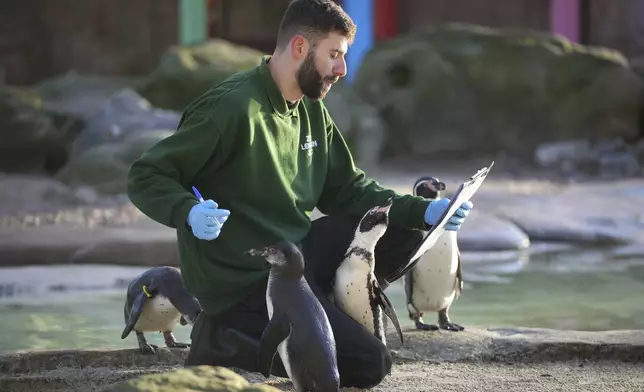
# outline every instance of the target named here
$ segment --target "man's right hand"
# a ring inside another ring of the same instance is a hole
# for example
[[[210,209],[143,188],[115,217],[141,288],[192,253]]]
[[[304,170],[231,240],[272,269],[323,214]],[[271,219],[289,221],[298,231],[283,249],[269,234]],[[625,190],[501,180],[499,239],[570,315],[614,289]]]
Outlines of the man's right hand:
[[[222,227],[230,214],[230,210],[219,209],[217,203],[212,200],[206,200],[194,206],[193,206],[188,215],[187,221],[192,230],[193,234],[198,238],[204,240],[211,240],[216,239],[219,235]]]

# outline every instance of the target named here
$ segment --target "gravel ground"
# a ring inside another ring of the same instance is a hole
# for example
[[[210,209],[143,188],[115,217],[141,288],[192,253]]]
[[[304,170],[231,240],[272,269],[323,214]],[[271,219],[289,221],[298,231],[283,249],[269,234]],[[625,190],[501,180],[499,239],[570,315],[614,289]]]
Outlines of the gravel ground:
[[[446,392],[497,392],[501,391],[542,392],[558,391],[567,392],[635,392],[644,390],[644,374],[642,365],[608,361],[606,362],[589,362],[582,365],[575,362],[551,363],[525,365],[521,364],[493,364],[443,363],[439,364],[409,363],[395,366],[391,374],[380,385],[370,390],[376,392],[394,391],[407,392],[435,391]],[[268,383],[282,390],[293,391],[289,382],[277,380]],[[254,376],[246,376],[251,382],[259,382],[263,380]],[[360,389],[351,388],[342,390],[354,392]]]

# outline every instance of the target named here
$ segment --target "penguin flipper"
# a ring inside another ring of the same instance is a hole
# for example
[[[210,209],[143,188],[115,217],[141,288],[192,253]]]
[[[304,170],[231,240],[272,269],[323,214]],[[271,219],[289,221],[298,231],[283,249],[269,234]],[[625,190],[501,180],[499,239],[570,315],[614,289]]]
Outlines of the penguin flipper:
[[[134,327],[138,320],[143,310],[144,306],[148,299],[148,296],[144,292],[140,292],[136,297],[133,302],[129,312],[129,316],[127,320],[126,325],[122,333],[121,338],[123,339],[128,336]]]
[[[275,312],[262,334],[258,355],[259,368],[261,373],[268,378],[272,369],[273,360],[278,348],[279,344],[287,338],[291,330],[290,323],[283,313]]]
[[[401,345],[404,344],[403,336],[398,318],[394,308],[386,295],[382,289],[376,284],[374,288],[375,295],[377,296],[378,301],[384,312],[392,321],[394,325],[400,339]]]
[[[408,309],[411,305],[415,310],[415,306],[413,304],[413,285],[414,287],[413,269],[404,275],[403,279],[405,296],[406,296],[406,302]],[[412,312],[410,312],[410,317],[412,317]]]

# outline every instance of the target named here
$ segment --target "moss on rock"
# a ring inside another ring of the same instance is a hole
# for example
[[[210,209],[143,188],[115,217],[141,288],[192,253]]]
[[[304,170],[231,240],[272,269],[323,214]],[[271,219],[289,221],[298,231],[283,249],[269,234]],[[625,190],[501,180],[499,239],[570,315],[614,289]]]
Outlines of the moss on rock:
[[[168,49],[161,59],[157,67],[149,76],[144,84],[139,89],[139,93],[157,107],[182,111],[189,103],[215,84],[222,81],[233,73],[249,69],[259,64],[264,53],[249,47],[239,45],[220,39],[214,39],[203,43],[175,46]]]
[[[143,375],[133,379],[117,383],[103,390],[103,392],[173,392],[177,391],[188,392],[275,392],[280,391],[272,386],[257,384],[250,384],[245,378],[231,370],[223,367],[198,366],[189,368],[178,369],[159,373]]]

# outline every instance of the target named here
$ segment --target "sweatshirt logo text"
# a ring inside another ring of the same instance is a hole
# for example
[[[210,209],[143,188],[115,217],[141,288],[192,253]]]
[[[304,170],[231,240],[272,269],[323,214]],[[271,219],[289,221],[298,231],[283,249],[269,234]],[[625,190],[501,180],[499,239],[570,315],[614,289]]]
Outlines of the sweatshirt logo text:
[[[313,155],[313,150],[318,144],[316,140],[312,140],[311,136],[307,134],[305,142],[300,145],[301,150],[303,151],[307,151],[307,155],[309,156]]]

